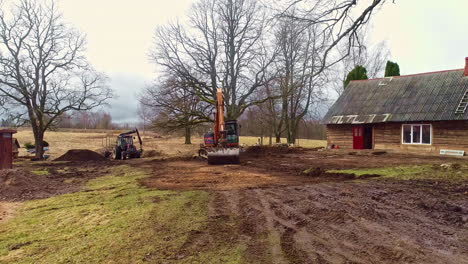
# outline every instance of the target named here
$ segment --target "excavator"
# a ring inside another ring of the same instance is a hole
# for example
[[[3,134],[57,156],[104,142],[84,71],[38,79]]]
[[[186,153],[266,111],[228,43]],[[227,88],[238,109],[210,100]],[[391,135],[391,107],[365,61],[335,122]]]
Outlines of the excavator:
[[[224,101],[222,89],[218,88],[216,95],[216,109],[214,115],[214,121],[213,130],[204,135],[204,144],[201,144],[199,152],[199,156],[208,160],[208,164],[239,164],[240,160],[239,155],[240,151],[239,146],[239,132],[237,120],[232,120],[224,121]]]

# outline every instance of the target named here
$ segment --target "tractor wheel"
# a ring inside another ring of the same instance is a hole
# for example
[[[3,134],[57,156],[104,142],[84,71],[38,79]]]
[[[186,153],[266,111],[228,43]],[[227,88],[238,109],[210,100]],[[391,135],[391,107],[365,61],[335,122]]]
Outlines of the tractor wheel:
[[[127,153],[128,152],[124,151],[122,153],[122,159],[125,160],[127,159]]]
[[[122,152],[120,147],[115,147],[112,154],[112,158],[115,160],[120,160],[122,156]]]

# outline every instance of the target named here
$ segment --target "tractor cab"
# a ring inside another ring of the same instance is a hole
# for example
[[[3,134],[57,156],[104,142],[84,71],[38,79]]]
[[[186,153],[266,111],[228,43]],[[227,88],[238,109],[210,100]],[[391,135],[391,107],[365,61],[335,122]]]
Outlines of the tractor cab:
[[[117,146],[119,146],[126,149],[128,145],[133,145],[133,136],[118,136],[117,141]]]

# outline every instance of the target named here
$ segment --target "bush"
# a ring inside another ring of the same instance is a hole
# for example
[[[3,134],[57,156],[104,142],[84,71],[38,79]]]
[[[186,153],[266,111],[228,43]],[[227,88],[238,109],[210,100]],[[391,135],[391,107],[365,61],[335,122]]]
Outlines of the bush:
[[[24,147],[27,149],[35,149],[35,145],[30,142],[28,142],[24,144]],[[43,141],[43,147],[49,147],[49,143],[47,141]]]

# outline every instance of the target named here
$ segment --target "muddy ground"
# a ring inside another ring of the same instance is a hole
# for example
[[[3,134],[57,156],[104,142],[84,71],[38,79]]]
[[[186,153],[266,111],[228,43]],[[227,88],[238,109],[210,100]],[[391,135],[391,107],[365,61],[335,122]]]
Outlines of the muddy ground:
[[[242,243],[247,245],[246,263],[468,263],[468,183],[455,183],[426,180],[394,180],[374,178],[356,180],[351,177],[324,173],[324,170],[422,164],[466,163],[466,159],[388,154],[376,155],[369,153],[355,154],[298,150],[286,154],[276,153],[248,153],[243,155],[241,165],[208,166],[205,162],[193,160],[179,160],[143,164],[151,171],[152,177],[142,180],[143,184],[152,188],[178,190],[202,189],[212,192],[209,210],[213,225],[208,230],[191,234],[187,248],[179,257],[194,254],[219,243],[219,239],[231,244]],[[324,168],[312,175],[301,174],[306,168]]]
[[[79,161],[67,162],[38,162],[24,161],[15,165],[15,169],[11,170],[4,170],[0,176],[0,215],[5,212],[2,208],[9,207],[8,204],[30,200],[46,198],[62,194],[75,192],[81,190],[86,182],[94,178],[109,174],[110,170],[113,166],[119,165],[119,163],[113,161],[106,160],[102,161],[91,161],[83,162]]]
[[[245,263],[468,263],[468,182],[435,181],[426,179],[410,180],[383,179],[377,175],[356,179],[352,176],[326,172],[328,170],[357,168],[390,167],[402,165],[458,163],[466,164],[468,160],[447,157],[420,156],[361,152],[355,153],[331,151],[320,152],[302,149],[284,150],[259,150],[242,153],[240,165],[208,166],[206,162],[190,158],[178,158],[163,160],[146,159],[123,161],[27,163],[30,170],[46,170],[54,183],[48,196],[79,190],[85,182],[92,178],[109,173],[112,166],[124,163],[146,170],[150,176],[140,183],[151,188],[174,190],[205,190],[210,192],[209,217],[211,224],[207,230],[190,233],[189,238],[181,251],[173,253],[178,260],[221,244],[246,245]],[[15,201],[9,200],[0,204],[0,218],[7,219],[14,214]],[[21,200],[41,197],[27,197]]]

